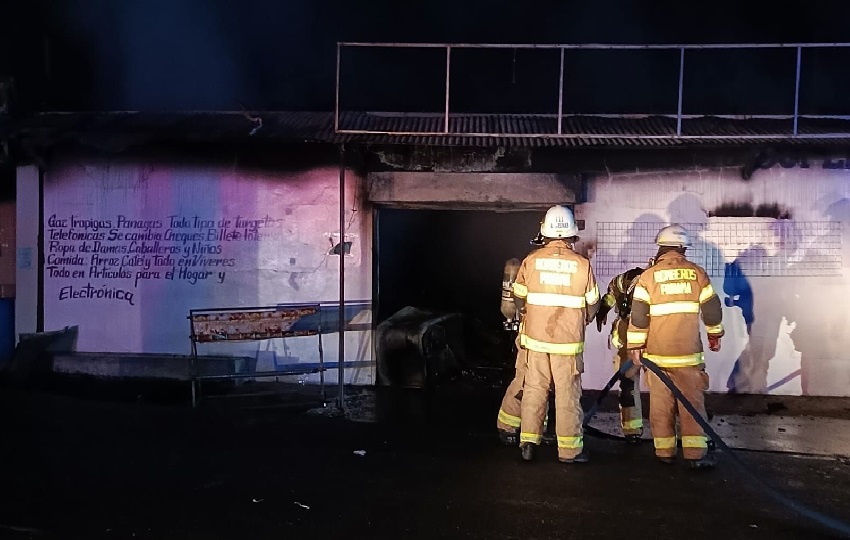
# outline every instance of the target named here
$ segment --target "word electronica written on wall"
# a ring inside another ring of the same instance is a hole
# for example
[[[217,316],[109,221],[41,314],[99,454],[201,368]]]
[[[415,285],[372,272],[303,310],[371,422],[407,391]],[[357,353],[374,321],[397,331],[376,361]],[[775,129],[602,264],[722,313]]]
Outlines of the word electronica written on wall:
[[[204,282],[224,283],[229,269],[236,267],[237,258],[232,255],[240,251],[234,244],[256,243],[272,235],[267,229],[281,226],[281,220],[267,216],[257,219],[239,216],[214,220],[197,216],[169,215],[159,219],[136,219],[117,214],[116,218],[92,219],[74,215],[62,216],[54,214],[47,219],[45,238],[45,278],[62,280],[63,286],[59,288],[58,299],[118,299],[135,306],[135,291],[146,281],[163,280],[194,285]]]

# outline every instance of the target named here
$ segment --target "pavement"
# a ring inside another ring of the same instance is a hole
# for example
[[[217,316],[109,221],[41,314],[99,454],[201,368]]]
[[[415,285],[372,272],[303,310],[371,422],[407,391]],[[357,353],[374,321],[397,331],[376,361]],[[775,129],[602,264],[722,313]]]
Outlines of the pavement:
[[[71,385],[22,389],[9,387],[0,390],[0,479],[0,538],[69,539],[285,539],[320,538],[607,539],[625,536],[662,539],[745,538],[834,538],[839,537],[780,505],[750,483],[728,456],[720,453],[717,469],[691,472],[680,463],[666,466],[654,460],[651,442],[631,448],[616,440],[586,437],[592,460],[588,464],[560,465],[554,447],[541,447],[536,463],[521,462],[518,449],[499,445],[493,428],[502,387],[460,382],[425,391],[350,389],[345,416],[320,406],[314,388],[301,387],[288,398],[206,399],[197,410],[189,406],[185,387],[138,389]],[[786,496],[835,518],[850,520],[850,462],[838,454],[801,452],[792,445],[779,451],[737,451],[748,468]],[[781,417],[843,419],[848,399],[806,408],[786,399],[737,397],[710,399],[715,418],[735,415],[780,434]],[[815,422],[800,428],[799,439],[822,428],[847,440],[846,423],[819,425]],[[604,427],[613,409],[607,400],[598,425]],[[584,401],[589,406],[595,394],[587,393]]]

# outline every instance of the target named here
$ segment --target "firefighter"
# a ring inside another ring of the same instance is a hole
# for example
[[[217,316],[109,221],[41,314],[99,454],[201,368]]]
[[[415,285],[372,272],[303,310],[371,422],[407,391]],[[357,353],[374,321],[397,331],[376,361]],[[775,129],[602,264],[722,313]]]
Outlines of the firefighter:
[[[679,225],[671,225],[660,230],[656,238],[658,249],[655,264],[642,273],[634,290],[627,339],[630,357],[639,366],[643,356],[658,365],[700,414],[705,418],[704,393],[709,388],[709,380],[704,365],[704,357],[699,325],[700,317],[706,327],[710,350],[719,351],[723,333],[721,303],[704,269],[686,259],[686,250],[691,244],[687,231]],[[707,451],[707,440],[699,424],[676,400],[671,392],[657,376],[650,372],[647,377],[650,394],[650,423],[653,435],[656,456],[663,462],[672,463],[677,452],[676,417],[678,412],[683,457],[691,468],[706,468],[715,466],[714,454]]]
[[[607,323],[607,314],[613,309],[617,315],[611,327],[610,343],[617,349],[614,358],[615,369],[620,370],[622,364],[628,360],[629,354],[626,345],[627,332],[633,291],[644,268],[635,267],[614,277],[609,284],[596,317],[597,328],[601,333],[603,325]],[[643,422],[640,389],[640,368],[633,365],[620,379],[619,407],[621,420],[621,428],[626,442],[636,444],[640,442],[643,431]]]
[[[504,445],[515,446],[518,441],[518,434],[521,422],[521,400],[527,365],[527,355],[525,350],[521,347],[518,335],[514,343],[517,351],[515,366],[515,376],[507,388],[498,413],[497,422],[497,427],[500,439]]]
[[[514,342],[514,349],[516,353],[515,368],[515,374],[504,395],[497,417],[497,429],[501,442],[508,446],[516,446],[519,441],[519,431],[521,419],[521,400],[527,365],[527,354],[525,349],[521,347],[518,333]],[[506,331],[518,332],[521,324],[512,292],[512,286],[521,263],[518,259],[514,258],[507,261],[504,268],[502,287],[501,311],[506,320],[503,325]],[[549,433],[544,433],[544,443],[550,444],[554,442]],[[529,242],[534,246],[539,247],[543,243],[536,238]],[[549,423],[544,420],[544,428]]]
[[[518,334],[513,344],[516,350],[515,374],[504,395],[497,417],[497,428],[500,440],[505,446],[516,446],[519,440],[519,432],[521,420],[521,403],[525,378],[527,370],[527,351],[520,344],[520,337]],[[544,419],[544,426],[543,443],[547,445],[555,444],[555,440],[547,429],[549,428],[548,419],[548,409],[551,408],[551,403],[547,403],[547,415]]]
[[[521,402],[521,395],[526,369],[526,355],[519,343],[519,335],[515,341],[515,348],[517,352],[515,366],[515,375],[507,389],[500,408],[497,419],[497,427],[501,441],[507,445],[515,445],[518,441],[518,431],[520,426]],[[512,286],[521,263],[518,259],[514,258],[507,261],[504,268],[501,298],[501,311],[506,320],[505,329],[511,331],[517,331],[521,323],[512,294]]]
[[[519,334],[520,346],[526,350],[527,367],[521,405],[520,445],[522,457],[526,462],[534,459],[534,450],[541,442],[551,384],[555,387],[555,426],[559,461],[566,463],[587,462],[589,454],[584,450],[582,433],[581,382],[585,329],[598,310],[600,299],[597,284],[588,259],[573,251],[573,245],[578,239],[578,228],[571,209],[559,205],[548,209],[539,231],[545,242],[543,246],[526,257],[519,269],[513,288],[514,298],[523,321]]]

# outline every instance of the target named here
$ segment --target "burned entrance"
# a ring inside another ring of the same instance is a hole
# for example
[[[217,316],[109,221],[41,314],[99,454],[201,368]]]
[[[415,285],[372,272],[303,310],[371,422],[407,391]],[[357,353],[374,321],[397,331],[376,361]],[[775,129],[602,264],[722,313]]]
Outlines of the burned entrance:
[[[421,318],[455,315],[448,333],[461,332],[462,343],[456,343],[459,363],[466,365],[511,365],[511,342],[514,336],[503,329],[504,318],[500,310],[500,296],[504,265],[511,258],[523,259],[532,249],[530,241],[538,231],[543,210],[527,210],[512,212],[498,212],[490,210],[385,209],[378,210],[376,250],[377,320],[379,324],[403,310],[416,317],[409,308],[414,308],[431,314],[420,314]]]
[[[375,210],[374,301],[378,326],[375,337],[379,383],[419,387],[446,374],[481,366],[514,368],[513,334],[504,330],[501,309],[501,289],[505,264],[509,259],[523,259],[533,247],[529,242],[538,234],[540,222],[547,209],[554,204],[572,204],[576,203],[577,177],[569,174],[420,171],[386,171],[368,173],[367,195]],[[404,365],[411,369],[394,371],[395,367]]]

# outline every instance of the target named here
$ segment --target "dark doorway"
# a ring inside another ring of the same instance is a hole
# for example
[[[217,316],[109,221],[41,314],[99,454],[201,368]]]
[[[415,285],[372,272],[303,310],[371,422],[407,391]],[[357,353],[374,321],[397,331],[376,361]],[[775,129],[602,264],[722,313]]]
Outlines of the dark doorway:
[[[379,323],[407,305],[440,312],[461,312],[467,318],[480,322],[484,328],[500,332],[503,319],[500,310],[500,296],[504,265],[509,258],[523,259],[531,250],[529,242],[536,234],[545,211],[502,212],[471,210],[414,210],[380,209],[378,213],[377,240],[377,273],[378,295],[377,317]]]

